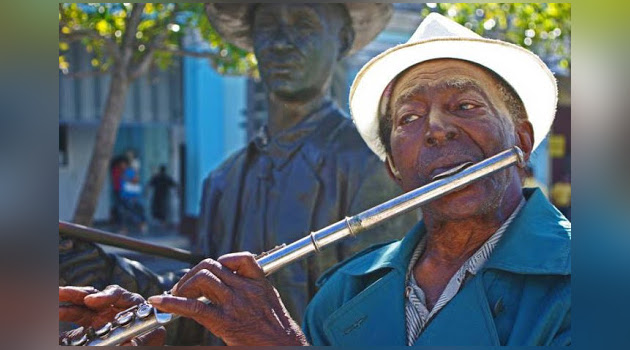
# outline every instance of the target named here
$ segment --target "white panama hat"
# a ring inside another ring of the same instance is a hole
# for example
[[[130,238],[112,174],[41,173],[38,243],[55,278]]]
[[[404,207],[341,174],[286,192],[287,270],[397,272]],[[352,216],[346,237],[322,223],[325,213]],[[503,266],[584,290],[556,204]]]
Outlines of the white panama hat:
[[[534,149],[540,144],[550,130],[556,112],[557,98],[557,84],[553,74],[537,55],[519,46],[502,41],[484,38],[463,26],[437,13],[431,13],[422,22],[407,43],[398,45],[376,56],[363,66],[357,75],[352,85],[349,98],[351,114],[358,131],[371,150],[384,162],[386,155],[386,150],[379,137],[379,119],[381,99],[384,91],[390,82],[406,69],[419,63],[440,58],[454,58],[477,63],[495,72],[511,85],[521,99],[534,130]]]

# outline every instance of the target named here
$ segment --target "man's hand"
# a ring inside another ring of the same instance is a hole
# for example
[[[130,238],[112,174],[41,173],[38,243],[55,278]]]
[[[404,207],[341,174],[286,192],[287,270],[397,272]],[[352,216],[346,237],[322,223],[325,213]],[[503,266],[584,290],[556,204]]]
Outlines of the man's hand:
[[[80,328],[61,334],[59,339],[66,338],[74,339],[79,338],[83,335],[84,330],[90,327],[98,329],[107,323],[113,321],[115,315],[120,312],[145,301],[139,294],[129,292],[121,287],[115,285],[111,285],[100,291],[92,287],[59,287],[59,302],[64,304],[59,306],[59,320],[79,324]],[[135,338],[121,345],[163,345],[165,340],[166,332],[164,328],[160,328]]]
[[[251,253],[236,253],[222,256],[218,260],[206,259],[193,268],[173,287],[172,296],[157,296],[149,298],[149,302],[161,311],[173,313],[191,318],[221,338],[228,345],[239,345],[243,346],[254,345],[308,345],[304,336],[296,322],[291,318],[283,304],[276,289],[270,284]],[[212,301],[209,305],[197,300],[201,295]]]

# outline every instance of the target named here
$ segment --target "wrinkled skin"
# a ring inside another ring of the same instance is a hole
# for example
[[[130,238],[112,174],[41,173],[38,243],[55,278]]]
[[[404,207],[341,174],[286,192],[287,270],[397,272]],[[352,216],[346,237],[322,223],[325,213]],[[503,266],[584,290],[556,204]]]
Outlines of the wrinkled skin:
[[[393,89],[389,107],[392,121],[391,150],[387,163],[391,177],[406,191],[429,183],[434,176],[454,166],[467,161],[477,162],[494,155],[515,145],[521,148],[527,161],[532,151],[533,139],[533,128],[528,120],[514,121],[505,102],[497,81],[486,69],[465,61],[450,59],[439,59],[418,64],[404,72],[398,77]],[[438,299],[452,276],[467,259],[497,230],[523,199],[521,175],[516,167],[510,167],[427,204],[422,209],[427,230],[427,246],[413,268],[414,277],[425,293],[427,306],[431,309]]]
[[[63,338],[75,339],[80,338],[83,334],[85,329],[90,328],[98,329],[108,322],[112,321],[116,314],[133,306],[145,301],[139,294],[129,292],[118,286],[111,285],[100,291],[92,287],[59,287],[59,302],[63,303],[59,308],[59,320],[78,324],[80,327],[71,331],[60,334],[60,343]],[[143,346],[148,345],[156,346],[164,344],[166,332],[163,326],[131,340],[121,345]]]
[[[262,270],[251,253],[235,253],[222,256],[218,260],[206,259],[192,269],[173,287],[172,296],[157,296],[149,298],[150,302],[161,311],[179,314],[193,319],[218,336],[228,345],[253,346],[276,345],[296,346],[307,345],[305,338],[299,326],[289,315],[274,287],[268,282]],[[203,296],[207,298],[213,303],[207,305],[195,299]]]
[[[427,62],[411,68],[400,76],[395,85],[390,106],[393,124],[391,138],[392,155],[391,160],[401,177],[395,179],[405,192],[429,183],[433,176],[465,161],[477,162],[494,155],[514,145],[520,146],[528,159],[531,148],[532,138],[531,123],[525,122],[515,125],[492,76],[480,67],[464,61],[443,59]],[[499,172],[461,190],[437,200],[422,208],[426,215],[452,220],[494,211],[502,202],[505,191],[511,196],[520,196],[520,179],[515,167],[505,171]]]

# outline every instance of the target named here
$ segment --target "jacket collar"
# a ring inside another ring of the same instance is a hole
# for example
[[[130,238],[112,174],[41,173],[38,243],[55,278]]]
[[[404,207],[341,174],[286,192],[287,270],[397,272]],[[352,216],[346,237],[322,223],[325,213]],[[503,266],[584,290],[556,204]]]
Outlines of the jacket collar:
[[[254,149],[261,153],[271,155],[274,164],[278,168],[282,168],[305,143],[305,141],[314,135],[321,128],[324,121],[336,112],[338,108],[332,101],[328,101],[318,109],[307,116],[296,125],[273,136],[269,135],[268,130],[266,125],[262,126],[250,143]]]
[[[570,240],[571,224],[547,199],[539,189],[524,188],[523,192],[527,202],[503,235],[482,270],[489,269],[498,269],[521,274],[554,274],[567,275],[571,273],[570,248]],[[379,255],[371,255],[351,262],[341,270],[347,274],[356,276],[369,274],[378,270],[386,268],[398,270],[404,275],[415,247],[426,233],[424,222],[420,221],[402,240],[390,244],[382,248]]]

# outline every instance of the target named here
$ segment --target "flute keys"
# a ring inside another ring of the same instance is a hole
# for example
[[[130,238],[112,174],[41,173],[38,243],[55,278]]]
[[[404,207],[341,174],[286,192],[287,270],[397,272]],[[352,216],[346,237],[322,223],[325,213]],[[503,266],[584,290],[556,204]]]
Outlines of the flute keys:
[[[70,345],[75,346],[81,346],[87,343],[88,339],[87,335],[85,333],[81,338],[74,340],[70,342]]]
[[[112,323],[110,322],[109,322],[99,329],[95,331],[95,335],[100,338],[107,336],[110,331],[111,331],[112,327]]]
[[[121,326],[125,326],[129,325],[132,320],[134,315],[133,314],[132,312],[126,312],[122,314],[116,319],[117,324]]]
[[[136,316],[140,318],[141,319],[143,319],[147,317],[151,314],[152,308],[150,305],[146,304],[141,304],[136,312]]]

